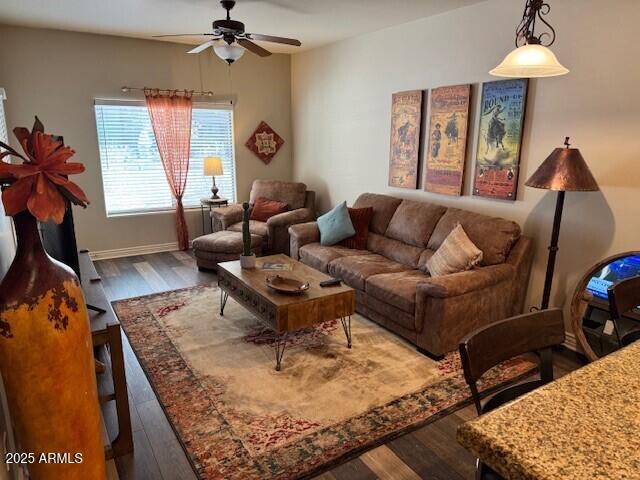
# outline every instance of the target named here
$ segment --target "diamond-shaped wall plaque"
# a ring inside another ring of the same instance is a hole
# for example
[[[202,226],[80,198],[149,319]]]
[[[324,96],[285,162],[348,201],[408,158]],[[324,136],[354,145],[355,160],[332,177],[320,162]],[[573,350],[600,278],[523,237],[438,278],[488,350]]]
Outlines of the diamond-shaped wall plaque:
[[[250,137],[245,144],[251,151],[266,164],[269,164],[272,159],[283,145],[284,141],[266,122],[262,121]]]

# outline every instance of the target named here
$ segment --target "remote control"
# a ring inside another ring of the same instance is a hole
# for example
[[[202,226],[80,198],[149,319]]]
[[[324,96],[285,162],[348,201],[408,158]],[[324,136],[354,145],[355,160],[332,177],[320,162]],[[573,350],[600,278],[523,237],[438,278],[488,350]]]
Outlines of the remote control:
[[[320,286],[323,287],[336,286],[340,285],[341,281],[342,280],[335,278],[331,278],[333,279],[326,280],[319,283]]]

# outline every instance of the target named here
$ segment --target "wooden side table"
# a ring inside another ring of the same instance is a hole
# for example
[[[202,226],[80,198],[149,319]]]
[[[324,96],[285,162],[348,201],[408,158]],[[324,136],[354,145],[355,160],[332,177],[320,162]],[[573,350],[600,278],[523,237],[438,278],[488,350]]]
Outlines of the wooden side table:
[[[86,250],[80,250],[79,255],[82,287],[87,304],[93,305],[88,311],[94,348],[107,346],[110,358],[113,392],[99,392],[99,399],[101,404],[111,401],[115,401],[118,427],[118,434],[105,449],[106,458],[109,459],[125,455],[133,451],[133,439],[126,380],[124,354],[123,353],[120,322],[115,315],[107,298],[99,276]]]
[[[206,233],[205,228],[205,212],[204,207],[207,206],[208,208],[209,219],[210,229],[210,233],[213,233],[213,221],[211,218],[211,212],[212,208],[218,208],[224,206],[228,206],[228,199],[224,198],[213,199],[209,197],[200,199],[200,203],[202,222],[202,232],[203,236]]]

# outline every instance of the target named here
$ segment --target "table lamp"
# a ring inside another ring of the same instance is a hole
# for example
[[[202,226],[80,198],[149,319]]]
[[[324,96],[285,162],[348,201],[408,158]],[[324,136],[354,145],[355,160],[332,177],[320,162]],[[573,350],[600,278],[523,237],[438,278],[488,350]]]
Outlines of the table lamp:
[[[223,175],[222,159],[219,157],[205,157],[203,163],[205,176],[212,176],[212,187],[211,189],[212,195],[211,199],[218,199],[220,198],[217,194],[219,190],[216,185],[215,176],[219,175]]]
[[[525,185],[536,188],[558,191],[552,232],[547,265],[541,309],[548,309],[552,283],[558,246],[558,241],[564,201],[565,191],[599,191],[598,185],[579,150],[574,148],[570,148],[569,137],[565,137],[565,148],[556,148],[538,168],[532,176],[526,181]]]

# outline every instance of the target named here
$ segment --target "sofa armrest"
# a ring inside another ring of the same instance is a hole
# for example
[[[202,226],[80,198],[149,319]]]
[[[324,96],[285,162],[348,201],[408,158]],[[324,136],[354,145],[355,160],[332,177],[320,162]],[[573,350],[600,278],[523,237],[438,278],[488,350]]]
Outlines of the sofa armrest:
[[[292,225],[307,222],[314,220],[312,211],[306,208],[301,208],[295,210],[289,211],[272,216],[267,220],[267,224],[270,228],[283,227],[288,227]]]
[[[320,235],[317,222],[300,223],[289,227],[290,243],[290,256],[299,261],[299,249],[304,245],[320,241]]]
[[[514,276],[515,274],[515,268],[507,264],[500,264],[437,277],[430,277],[422,283],[418,284],[418,294],[439,298],[445,298],[457,296],[495,285]]]
[[[456,349],[461,339],[476,329],[488,324],[512,316],[512,294],[517,282],[516,269],[511,265],[505,263],[439,277],[430,278],[417,285],[415,320],[417,337],[416,342],[418,346],[434,355],[439,356]]]
[[[230,226],[234,224],[242,221],[243,209],[242,204],[232,204],[226,207],[217,208],[212,210],[210,215],[214,221],[214,231],[225,230]]]
[[[521,236],[520,238],[512,248],[507,259],[506,263],[513,266],[515,269],[514,285],[512,299],[512,315],[517,315],[523,313],[525,301],[533,259],[533,248],[532,241],[529,237]]]
[[[283,253],[290,256],[290,235],[288,230],[290,226],[314,220],[312,211],[305,208],[301,208],[275,215],[269,218],[266,223],[269,231],[269,238],[271,249],[274,253]]]

